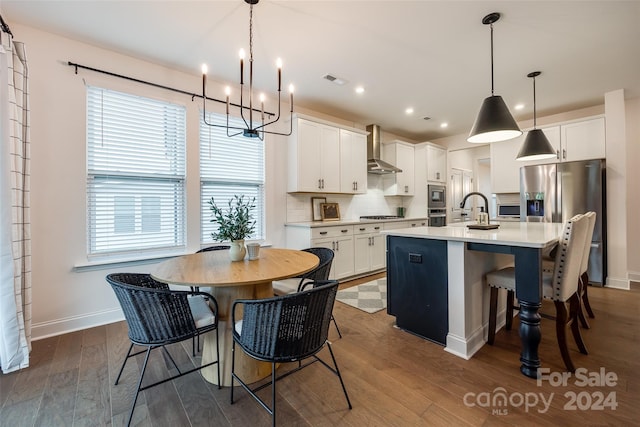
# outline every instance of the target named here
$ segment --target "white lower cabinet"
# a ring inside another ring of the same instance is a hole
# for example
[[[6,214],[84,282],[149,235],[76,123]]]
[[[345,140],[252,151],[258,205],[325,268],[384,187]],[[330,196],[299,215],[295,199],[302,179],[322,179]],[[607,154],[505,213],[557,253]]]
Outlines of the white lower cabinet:
[[[344,225],[313,227],[306,225],[287,225],[285,228],[286,233],[287,247],[297,249],[302,249],[310,247],[322,247],[334,250],[334,257],[330,274],[330,279],[340,279],[354,275],[354,248],[353,225]]]
[[[315,239],[311,240],[311,247],[323,247],[331,249],[335,252],[329,279],[340,279],[354,275],[354,242],[353,235],[348,236],[340,236],[332,238]]]
[[[385,243],[384,236],[379,233],[383,228],[382,223],[375,223],[371,224],[354,225],[354,274],[360,274],[382,269],[386,267]]]

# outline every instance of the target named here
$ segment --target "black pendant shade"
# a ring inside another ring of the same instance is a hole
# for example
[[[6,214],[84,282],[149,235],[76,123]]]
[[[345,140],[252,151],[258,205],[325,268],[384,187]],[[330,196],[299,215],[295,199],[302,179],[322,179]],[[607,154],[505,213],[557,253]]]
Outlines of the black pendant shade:
[[[485,16],[481,22],[485,25],[490,25],[491,33],[491,96],[484,99],[475,122],[467,139],[471,143],[487,143],[508,140],[520,136],[522,133],[501,96],[494,95],[493,31],[493,24],[499,20],[501,14],[494,12]]]
[[[517,137],[522,133],[501,96],[492,95],[484,99],[477,117],[467,141],[473,143],[484,143],[501,141],[511,139]]]
[[[533,108],[534,116],[534,129],[529,131],[521,148],[515,160],[523,161],[549,159],[555,157],[557,155],[555,150],[542,130],[536,128],[536,101],[535,78],[542,73],[539,71],[533,71],[526,76],[533,79],[533,90],[534,104]]]
[[[528,133],[516,159],[520,161],[537,160],[547,159],[549,158],[556,157],[556,152],[544,133],[541,129],[531,129]]]

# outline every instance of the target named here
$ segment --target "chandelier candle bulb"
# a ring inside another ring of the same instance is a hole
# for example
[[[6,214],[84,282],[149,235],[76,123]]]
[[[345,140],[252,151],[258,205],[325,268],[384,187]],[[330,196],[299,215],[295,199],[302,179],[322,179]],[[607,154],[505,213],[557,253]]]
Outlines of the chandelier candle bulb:
[[[228,85],[225,89],[226,99],[226,113],[228,116],[229,112],[229,108],[230,96],[231,90],[229,86]]]
[[[202,70],[202,81],[203,87],[202,94],[203,92],[203,97],[206,97],[206,77],[208,70],[208,68],[206,64],[203,64],[201,68]]]
[[[282,65],[282,61],[279,57],[276,62],[277,67],[278,71],[278,91],[281,91],[281,79]]]
[[[291,112],[293,112],[293,99],[294,87],[291,83],[289,86],[290,98],[290,102]]]
[[[244,49],[240,49],[239,53],[240,61],[240,82],[241,86],[243,84],[244,68],[244,61],[245,53]]]

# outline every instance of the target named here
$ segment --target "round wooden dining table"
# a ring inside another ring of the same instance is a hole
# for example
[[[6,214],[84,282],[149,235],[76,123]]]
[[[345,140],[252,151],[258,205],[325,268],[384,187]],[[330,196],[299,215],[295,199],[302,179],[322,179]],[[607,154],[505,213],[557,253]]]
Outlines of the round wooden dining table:
[[[259,259],[231,262],[228,250],[202,252],[169,259],[158,264],[150,274],[155,280],[173,285],[192,286],[203,288],[211,288],[211,293],[217,300],[219,312],[219,337],[221,385],[231,386],[231,372],[233,329],[231,322],[231,310],[233,302],[238,299],[258,299],[274,297],[272,281],[297,276],[312,270],[319,265],[319,258],[309,252],[297,250],[272,248],[260,248]],[[271,375],[270,363],[259,362],[240,351],[236,354],[235,370],[243,378],[248,378],[251,383]],[[202,364],[216,360],[216,336],[211,332],[203,335]],[[212,384],[217,384],[217,367],[213,365],[201,370],[203,377]],[[242,312],[236,312],[236,319],[242,319]]]

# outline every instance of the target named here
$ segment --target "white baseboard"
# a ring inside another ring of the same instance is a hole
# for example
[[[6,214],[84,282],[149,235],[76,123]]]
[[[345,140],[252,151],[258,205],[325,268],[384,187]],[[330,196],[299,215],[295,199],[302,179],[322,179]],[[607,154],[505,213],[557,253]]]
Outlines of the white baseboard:
[[[632,271],[628,272],[629,279],[632,281],[640,282],[640,272],[630,272]]]
[[[63,334],[124,320],[123,312],[119,309],[106,310],[101,312],[90,313],[86,315],[70,317],[47,322],[32,324],[32,340],[38,340]]]
[[[606,287],[613,288],[617,289],[630,290],[630,280],[628,279],[607,277],[606,282]]]

